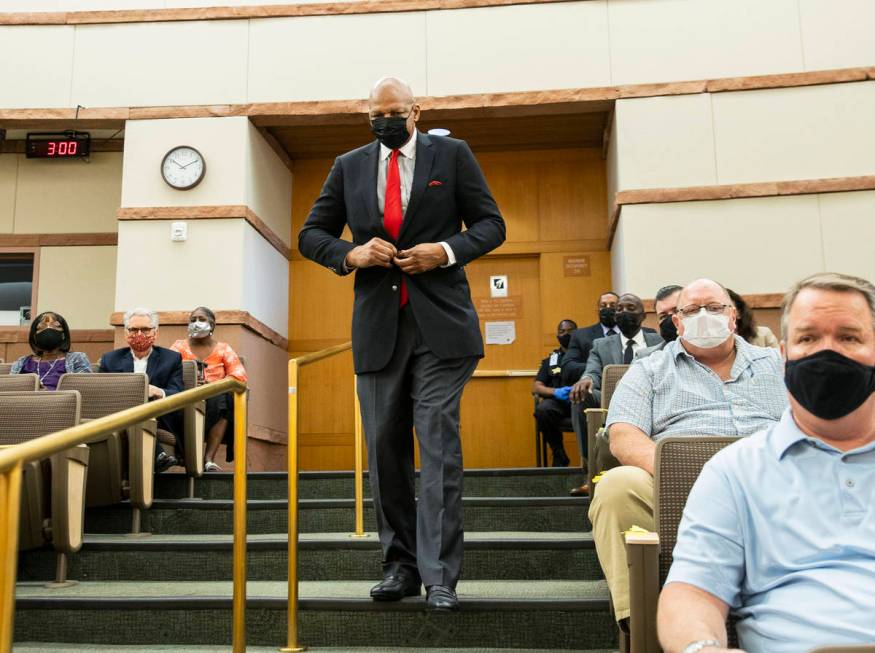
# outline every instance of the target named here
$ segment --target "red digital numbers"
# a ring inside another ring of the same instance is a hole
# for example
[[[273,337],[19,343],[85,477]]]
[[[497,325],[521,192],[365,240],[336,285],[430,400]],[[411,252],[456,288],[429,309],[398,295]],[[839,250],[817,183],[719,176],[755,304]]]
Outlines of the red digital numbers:
[[[51,157],[60,156],[75,156],[78,150],[78,141],[48,141],[47,146],[47,156]]]

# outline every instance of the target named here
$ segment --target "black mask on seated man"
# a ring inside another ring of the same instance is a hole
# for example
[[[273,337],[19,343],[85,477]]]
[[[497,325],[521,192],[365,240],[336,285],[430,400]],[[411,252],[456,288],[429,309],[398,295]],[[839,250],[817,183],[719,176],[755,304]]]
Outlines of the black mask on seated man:
[[[609,328],[613,328],[616,324],[615,317],[616,313],[616,309],[612,308],[606,307],[599,309],[599,318],[600,322],[604,327]]]
[[[406,143],[410,136],[406,124],[408,116],[394,116],[392,117],[379,117],[371,120],[371,131],[383,145],[390,149],[398,149]]]
[[[622,334],[628,338],[632,338],[639,330],[644,318],[643,313],[631,312],[624,311],[616,313],[616,324]]]
[[[64,335],[62,331],[51,328],[47,328],[34,335],[34,342],[39,350],[44,351],[53,351],[61,347],[64,342]]]
[[[567,349],[570,343],[571,335],[569,332],[560,336],[557,336],[557,340],[561,348]]]
[[[660,335],[665,342],[671,342],[677,339],[678,335],[677,327],[675,326],[671,316],[669,315],[664,318],[659,324],[659,329]]]
[[[826,349],[805,357],[785,361],[785,385],[796,401],[817,417],[827,420],[839,419],[860,408],[875,390],[875,367],[862,364],[835,351]]]

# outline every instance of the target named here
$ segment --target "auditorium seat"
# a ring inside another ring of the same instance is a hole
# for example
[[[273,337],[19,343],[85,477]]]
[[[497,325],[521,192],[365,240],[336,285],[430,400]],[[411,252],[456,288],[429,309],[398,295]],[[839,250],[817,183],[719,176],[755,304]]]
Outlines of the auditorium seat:
[[[596,437],[602,437],[607,439],[607,433],[603,430],[612,396],[620,380],[631,365],[625,364],[613,364],[603,367],[602,374],[601,407],[588,409],[585,410],[587,426],[587,448],[590,458],[588,466],[588,480],[591,488],[593,485],[593,478],[598,474],[608,468],[605,459],[610,460],[609,447],[605,446],[600,447],[599,451],[602,452],[602,460],[596,460],[595,456],[596,450]]]
[[[120,432],[102,436],[88,443],[91,454],[91,463],[86,496],[88,506],[110,505],[128,498],[133,509],[132,533],[140,533],[140,510],[150,508],[153,497],[153,476],[157,426],[154,418]],[[59,381],[58,390],[78,390],[82,398],[82,422],[110,415],[146,403],[148,399],[148,376],[140,373],[103,373],[99,374],[63,374]]]
[[[657,443],[655,459],[654,492],[654,509],[655,533],[627,534],[626,544],[629,566],[630,594],[630,653],[643,653],[654,649],[648,647],[647,642],[656,642],[656,618],[658,595],[671,567],[673,550],[676,542],[678,529],[688,496],[705,463],[720,450],[739,439],[735,437],[666,437]],[[730,641],[734,640],[734,630],[730,628]]]
[[[11,363],[0,363],[0,375],[9,375],[13,364]]]
[[[67,555],[81,549],[84,517],[84,501],[89,453],[88,446],[81,445],[42,460],[23,465],[19,548],[23,550],[39,548],[50,542],[57,552],[55,584],[66,585]],[[74,391],[40,392],[32,391],[0,392],[0,446],[14,445],[77,425],[80,419],[80,394]]]
[[[37,374],[21,374],[15,375],[7,374],[0,376],[0,392],[21,391],[37,391],[39,388],[39,378]]]

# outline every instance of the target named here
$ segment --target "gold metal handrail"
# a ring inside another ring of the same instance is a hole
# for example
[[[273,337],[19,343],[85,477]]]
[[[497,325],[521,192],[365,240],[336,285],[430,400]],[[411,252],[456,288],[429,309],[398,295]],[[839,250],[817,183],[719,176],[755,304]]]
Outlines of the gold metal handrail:
[[[288,391],[288,531],[288,560],[287,645],[279,650],[286,653],[303,651],[307,648],[298,642],[298,573],[297,567],[298,550],[298,418],[299,372],[300,368],[312,363],[326,359],[351,349],[351,341],[319,351],[290,359],[288,371],[289,384]],[[356,505],[356,535],[363,535],[363,513],[359,507],[364,504],[361,499],[363,491],[361,455],[362,432],[357,393],[354,387],[355,403],[355,439],[356,461],[355,481]]]
[[[232,639],[234,653],[245,653],[246,644],[245,621],[246,581],[246,385],[231,377],[183,392],[25,442],[0,449],[0,535],[0,653],[11,653],[12,649],[22,466],[27,463],[43,459],[107,434],[120,431],[144,421],[181,409],[189,405],[230,391],[234,393],[235,426],[233,570],[233,616]]]
[[[537,370],[531,369],[508,369],[504,370],[475,370],[473,376],[476,378],[508,378],[529,377],[533,377],[537,375]]]

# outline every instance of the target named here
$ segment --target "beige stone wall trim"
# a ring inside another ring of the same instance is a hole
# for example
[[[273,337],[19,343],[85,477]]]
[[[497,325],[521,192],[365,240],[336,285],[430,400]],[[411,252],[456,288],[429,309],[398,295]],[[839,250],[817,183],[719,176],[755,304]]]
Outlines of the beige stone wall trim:
[[[284,337],[254,317],[246,311],[224,310],[215,311],[217,325],[241,325],[268,341],[284,350],[288,350],[288,340]],[[189,320],[189,311],[159,311],[159,324],[164,325],[187,325]],[[122,327],[124,312],[115,312],[110,317],[110,324],[116,327]]]
[[[71,339],[74,343],[91,342],[113,342],[114,334],[113,329],[78,330],[76,329],[71,329]],[[8,327],[0,328],[0,343],[6,344],[21,343],[27,343],[29,335],[29,327]]]
[[[214,20],[362,14],[457,9],[498,6],[559,3],[573,0],[365,0],[358,2],[329,2],[306,4],[263,5],[232,7],[215,7],[91,11],[56,12],[46,13],[33,12],[0,13],[0,25],[57,25]]]
[[[609,225],[609,242],[612,242],[623,206],[633,204],[670,203],[795,195],[875,190],[875,176],[859,176],[755,183],[700,186],[689,187],[627,190],[618,192],[615,197]]]
[[[53,247],[76,246],[117,246],[118,233],[51,233],[49,234],[0,234],[0,247]]]
[[[255,424],[251,424],[248,428],[248,437],[285,445],[287,442],[287,434],[285,431],[281,431],[266,426]]]
[[[458,118],[534,114],[538,115],[572,113],[587,109],[607,110],[616,99],[795,87],[802,86],[857,82],[875,78],[875,68],[847,68],[803,73],[770,75],[589,88],[429,97],[420,98],[425,113],[431,120],[450,116]],[[0,109],[0,126],[18,129],[51,128],[61,121],[67,126],[73,124],[80,129],[119,128],[127,120],[205,117],[249,116],[256,126],[332,125],[362,123],[367,100],[347,100],[211,105],[139,107],[83,108],[74,124],[75,109]]]
[[[246,205],[212,205],[185,207],[181,206],[167,207],[122,207],[117,210],[117,218],[124,221],[147,220],[179,220],[220,219],[233,218],[244,219],[257,231],[279,252],[289,261],[292,255],[291,250],[273,230]]]

